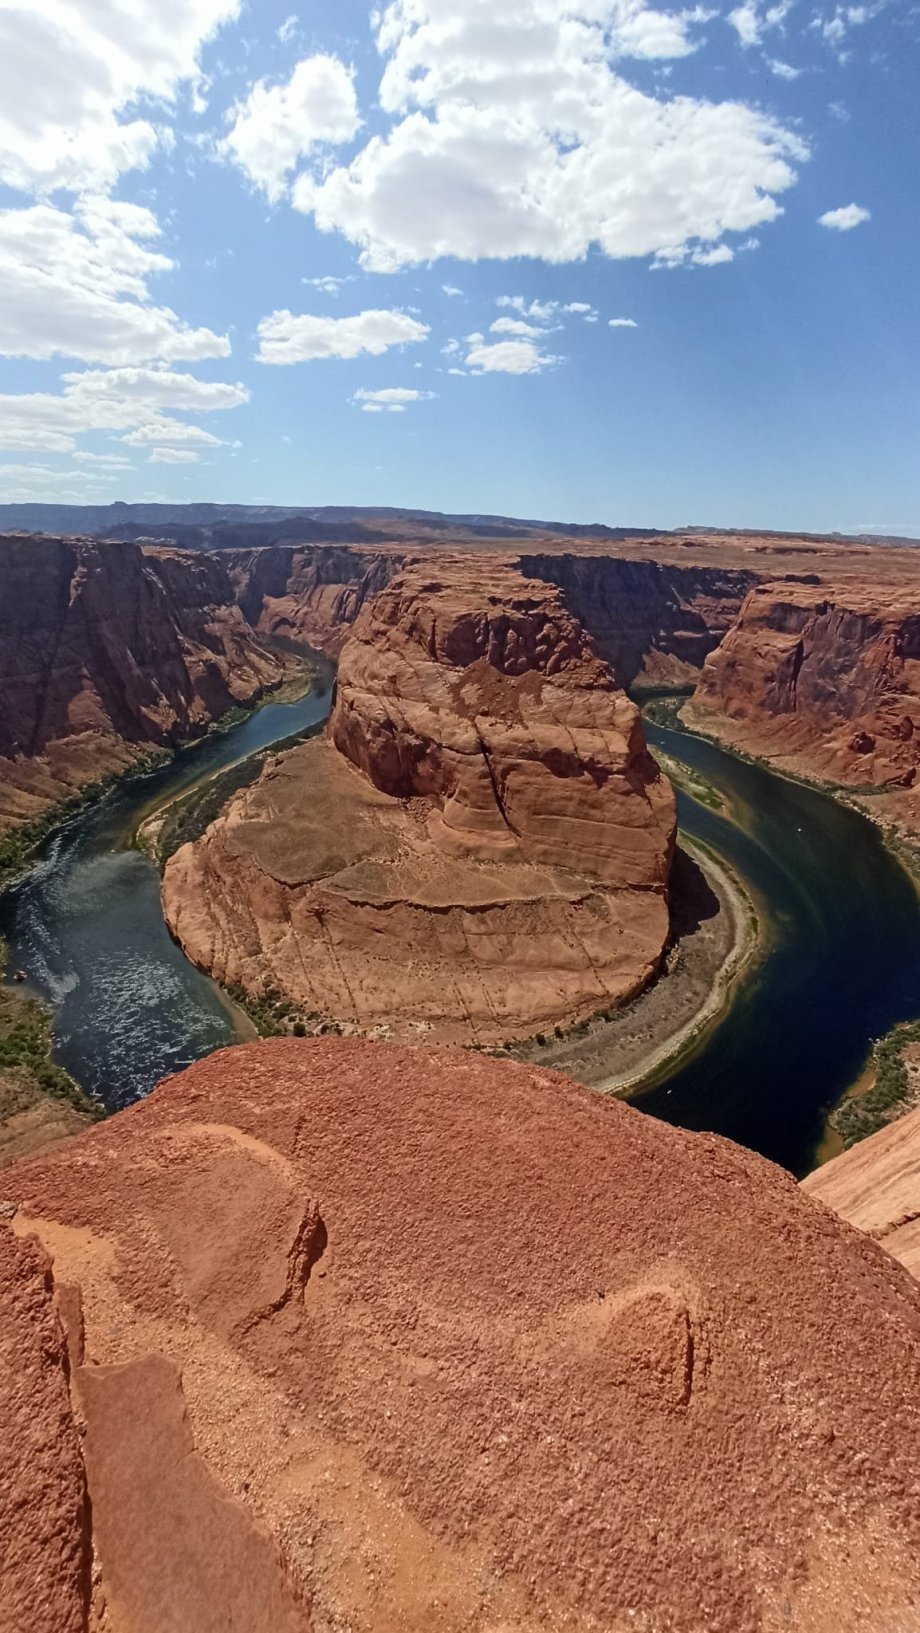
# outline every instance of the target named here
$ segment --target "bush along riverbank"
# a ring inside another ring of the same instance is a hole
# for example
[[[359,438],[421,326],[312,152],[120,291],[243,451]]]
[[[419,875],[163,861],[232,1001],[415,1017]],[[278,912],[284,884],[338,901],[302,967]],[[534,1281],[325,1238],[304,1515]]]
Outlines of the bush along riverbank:
[[[920,1102],[920,1021],[898,1025],[874,1044],[870,1061],[873,1082],[868,1091],[846,1099],[831,1115],[830,1121],[848,1148],[895,1120]]]
[[[84,1094],[72,1077],[52,1060],[53,1039],[51,1014],[42,1003],[8,985],[0,985],[0,1163],[5,1158],[7,1143],[17,1145],[10,1155],[26,1155],[46,1142],[43,1133],[57,1139],[63,1133],[72,1133],[104,1117],[104,1107]],[[14,1119],[21,1118],[23,1113],[36,1124],[9,1141],[5,1137]],[[68,1109],[71,1116],[64,1118],[47,1105],[53,1101]],[[6,947],[0,942],[0,979],[5,974]]]

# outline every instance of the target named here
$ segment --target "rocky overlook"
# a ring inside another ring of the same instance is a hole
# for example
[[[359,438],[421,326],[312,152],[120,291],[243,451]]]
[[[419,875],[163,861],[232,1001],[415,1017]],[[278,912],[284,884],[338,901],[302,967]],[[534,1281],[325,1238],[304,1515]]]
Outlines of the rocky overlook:
[[[850,578],[826,579],[816,576],[814,584],[788,583],[758,586],[746,599],[736,623],[707,659],[687,718],[735,746],[768,757],[782,768],[854,787],[878,789],[870,809],[920,830],[920,792],[916,787],[920,754],[920,592],[909,578],[896,585]]]
[[[328,739],[303,745],[269,763],[258,782],[232,800],[201,840],[178,851],[165,870],[162,901],[172,930],[194,961],[254,994],[277,987],[304,1011],[366,1029],[383,1026],[403,1035],[425,1027],[452,1041],[489,1041],[529,1034],[621,1002],[644,987],[658,968],[668,934],[667,883],[675,829],[674,796],[646,750],[641,720],[557,591],[484,556],[475,564],[446,560],[409,567],[368,603],[343,649]]]
[[[0,535],[3,594],[0,598],[0,830],[41,814],[44,809],[108,773],[126,768],[146,749],[173,744],[200,731],[236,703],[248,703],[283,677],[280,661],[259,641],[239,610],[226,569],[217,558],[82,539]]]
[[[0,1176],[0,1331],[3,1408],[0,1621],[6,1633],[217,1633],[235,1616],[248,1633],[496,1633],[623,1633],[638,1626],[656,1633],[851,1633],[916,1626],[920,1608],[917,1393],[920,1388],[920,1290],[903,1268],[769,1164],[721,1139],[675,1130],[549,1073],[454,1052],[430,1053],[350,1040],[277,1040],[214,1054],[77,1141]]]

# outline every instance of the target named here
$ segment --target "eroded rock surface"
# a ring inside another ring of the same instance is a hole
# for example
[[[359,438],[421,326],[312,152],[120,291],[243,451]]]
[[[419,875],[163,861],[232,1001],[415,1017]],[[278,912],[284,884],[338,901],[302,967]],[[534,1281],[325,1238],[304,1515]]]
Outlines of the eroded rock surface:
[[[529,1034],[624,1001],[647,984],[658,968],[668,934],[667,882],[675,828],[673,793],[646,750],[641,720],[557,591],[487,559],[408,568],[367,606],[343,650],[328,740],[308,743],[271,762],[257,783],[234,798],[200,841],[177,852],[165,870],[162,900],[170,926],[194,961],[255,994],[274,986],[309,1014],[404,1035],[425,1027],[444,1040],[486,1042]]]
[[[215,557],[82,539],[3,535],[0,544],[0,830],[40,815],[44,809],[112,772],[126,768],[146,750],[172,744],[201,730],[235,704],[251,702],[262,690],[281,681],[283,670],[278,658],[259,641],[238,608],[227,571]]]
[[[810,1174],[802,1183],[812,1196],[818,1197],[842,1217],[868,1233],[920,1280],[920,1107],[868,1137]]]
[[[758,587],[747,597],[735,626],[707,659],[687,718],[735,746],[768,758],[787,769],[853,787],[870,787],[883,791],[872,799],[872,810],[920,830],[920,789],[916,786],[920,756],[920,593],[914,577],[898,584],[829,577],[811,584],[777,584]]]
[[[814,1203],[788,1175],[726,1141],[672,1129],[547,1071],[356,1041],[274,1040],[216,1054],[69,1146],[0,1175],[0,1193],[20,1206],[0,1245],[23,1254],[33,1233],[50,1256],[70,1347],[73,1420],[81,1422],[106,1633],[187,1633],[218,1626],[221,1607],[245,1605],[248,1629],[370,1633],[627,1633],[849,1633],[920,1626],[920,1423],[920,1288],[877,1244]],[[78,1528],[77,1513],[54,1515],[33,1534],[51,1563]],[[54,1447],[74,1504],[73,1427],[55,1422]],[[40,1599],[27,1633],[82,1628]]]

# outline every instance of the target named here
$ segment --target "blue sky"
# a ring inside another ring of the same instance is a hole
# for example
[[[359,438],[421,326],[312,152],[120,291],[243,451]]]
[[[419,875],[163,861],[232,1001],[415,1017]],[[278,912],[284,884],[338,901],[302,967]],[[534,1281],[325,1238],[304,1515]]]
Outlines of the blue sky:
[[[240,4],[240,0],[0,0],[0,500],[212,499],[229,502],[393,504],[666,527],[687,523],[920,534],[917,271],[920,236],[920,8],[903,0],[847,5],[800,0],[729,0],[668,9],[638,0],[395,0],[374,12],[356,0]]]

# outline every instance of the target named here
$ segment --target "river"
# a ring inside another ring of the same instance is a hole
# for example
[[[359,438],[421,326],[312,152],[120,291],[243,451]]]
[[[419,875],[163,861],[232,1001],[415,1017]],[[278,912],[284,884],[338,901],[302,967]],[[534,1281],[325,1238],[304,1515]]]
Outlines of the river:
[[[642,1109],[682,1126],[724,1133],[802,1175],[814,1164],[830,1108],[859,1073],[872,1040],[900,1020],[920,1016],[920,901],[905,873],[869,821],[823,794],[745,762],[688,731],[647,723],[649,741],[695,769],[724,796],[732,820],[679,792],[680,827],[718,852],[752,889],[769,949],[742,983],[728,1012],[665,1080],[635,1097]],[[10,945],[10,969],[24,969],[31,988],[53,1005],[57,1059],[112,1111],[138,1099],[161,1077],[246,1034],[246,1020],[216,985],[190,964],[170,938],[161,915],[158,870],[131,842],[139,822],[162,801],[263,748],[320,724],[329,709],[329,690],[322,686],[297,703],[269,703],[228,732],[181,752],[170,765],[115,792],[48,840],[28,877],[0,900],[0,930]]]

